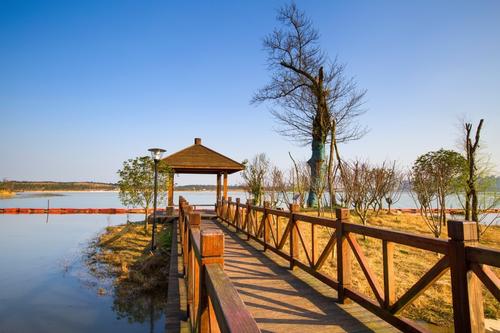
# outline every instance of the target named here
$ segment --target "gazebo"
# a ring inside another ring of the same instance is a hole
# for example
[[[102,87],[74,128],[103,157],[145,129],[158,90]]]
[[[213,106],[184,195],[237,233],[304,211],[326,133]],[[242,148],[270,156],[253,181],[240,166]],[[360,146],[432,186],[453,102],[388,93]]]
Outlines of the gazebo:
[[[223,195],[226,200],[227,198],[228,175],[245,169],[244,165],[233,160],[203,145],[201,138],[194,138],[194,144],[162,159],[173,171],[169,182],[168,195],[168,206],[173,206],[174,182],[174,174],[217,174],[217,184],[216,195],[217,201],[221,199],[221,179],[223,175]]]

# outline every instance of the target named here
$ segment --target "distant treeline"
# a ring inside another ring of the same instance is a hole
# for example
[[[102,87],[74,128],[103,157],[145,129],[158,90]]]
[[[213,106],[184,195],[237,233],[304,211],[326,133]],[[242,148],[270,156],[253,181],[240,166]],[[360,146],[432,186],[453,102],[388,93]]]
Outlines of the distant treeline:
[[[81,191],[104,190],[118,190],[117,184],[110,183],[90,182],[63,182],[41,181],[5,181],[0,182],[0,190],[16,192],[41,191]]]

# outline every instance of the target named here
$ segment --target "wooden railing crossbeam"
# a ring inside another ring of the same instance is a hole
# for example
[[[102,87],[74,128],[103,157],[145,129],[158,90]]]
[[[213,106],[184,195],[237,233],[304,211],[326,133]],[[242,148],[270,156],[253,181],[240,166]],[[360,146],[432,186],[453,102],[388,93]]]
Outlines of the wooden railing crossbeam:
[[[315,271],[316,270],[320,270],[325,262],[328,256],[334,250],[336,243],[337,239],[336,232],[334,232],[331,237],[324,249],[322,253],[320,255],[317,261],[314,266]]]
[[[473,271],[481,281],[483,284],[497,300],[500,303],[500,280],[492,270],[488,266],[480,265],[476,263],[471,263],[471,267]]]
[[[466,246],[465,248],[466,252],[466,256],[468,261],[487,265],[496,267],[500,267],[500,250],[488,248],[477,246]]]
[[[239,311],[245,308],[245,306],[235,289],[229,278],[224,272],[218,264],[206,264],[206,280],[208,291],[212,305],[219,328],[222,333],[231,332],[255,332],[259,330],[254,320],[248,317],[246,313]]]
[[[375,274],[371,269],[368,263],[368,261],[363,252],[360,246],[357,241],[352,234],[347,234],[347,239],[360,266],[366,278],[368,283],[380,305],[383,306],[384,304],[383,290],[379,284],[377,278]]]
[[[446,273],[446,270],[449,266],[449,260],[447,256],[443,257],[428,271],[404,294],[390,307],[390,313],[396,314],[401,311],[410,303],[419,296],[433,283],[439,279],[442,275]]]

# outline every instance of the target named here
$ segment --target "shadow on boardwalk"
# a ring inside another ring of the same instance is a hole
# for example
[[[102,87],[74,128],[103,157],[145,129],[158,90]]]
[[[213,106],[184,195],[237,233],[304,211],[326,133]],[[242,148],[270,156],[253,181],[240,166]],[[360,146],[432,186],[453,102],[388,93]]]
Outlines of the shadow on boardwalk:
[[[212,220],[203,220],[201,228],[219,228],[225,232],[225,270],[238,291],[242,299],[255,319],[262,332],[393,332],[398,331],[381,319],[356,304],[339,304],[335,302],[336,292],[331,288],[310,276],[298,268],[293,271],[288,270],[288,262],[269,251],[264,252],[258,249],[263,247],[256,242],[243,240],[239,235],[218,221]]]

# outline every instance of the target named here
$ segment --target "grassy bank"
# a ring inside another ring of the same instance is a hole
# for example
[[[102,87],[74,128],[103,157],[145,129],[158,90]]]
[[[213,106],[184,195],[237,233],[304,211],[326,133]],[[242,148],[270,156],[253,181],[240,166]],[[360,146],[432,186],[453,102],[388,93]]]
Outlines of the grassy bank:
[[[448,272],[402,312],[405,317],[435,324],[444,327],[450,327],[453,321],[452,312],[450,280],[450,274]],[[395,244],[394,259],[396,280],[396,298],[400,297],[426,272],[441,258],[435,253]],[[368,225],[432,236],[421,216],[416,214],[393,214],[381,213],[377,216],[372,214],[369,219]],[[358,242],[362,248],[370,266],[377,276],[380,285],[383,285],[382,241],[369,237],[357,236]],[[353,287],[375,300],[375,297],[369,286],[359,265],[353,255],[353,282]],[[500,319],[500,303],[483,287],[484,301],[484,310],[486,318]],[[500,227],[492,226],[484,235],[481,240],[481,245],[500,249]],[[325,227],[318,226],[316,230],[316,237],[320,253],[330,239],[332,230]],[[322,268],[322,272],[332,277],[336,277],[336,261],[332,254]],[[306,244],[310,244],[311,238],[311,226],[307,223],[299,222],[299,228]],[[306,255],[301,248],[301,260],[307,262]],[[352,222],[361,223],[358,217],[352,215]],[[447,238],[446,228],[444,226],[441,238]],[[500,269],[494,269],[496,273],[500,274]]]
[[[11,198],[15,196],[15,193],[11,191],[7,190],[0,190],[0,199],[7,198]]]
[[[112,290],[105,290],[99,287],[98,294],[112,294],[114,298],[114,309],[120,317],[124,317],[131,321],[142,322],[152,316],[157,317],[162,315],[165,309],[169,267],[172,230],[171,224],[158,227],[157,248],[154,253],[150,253],[151,225],[146,232],[142,223],[130,223],[125,225],[107,227],[104,233],[100,235],[91,245],[87,262],[91,273],[98,278],[113,279],[113,285]]]

